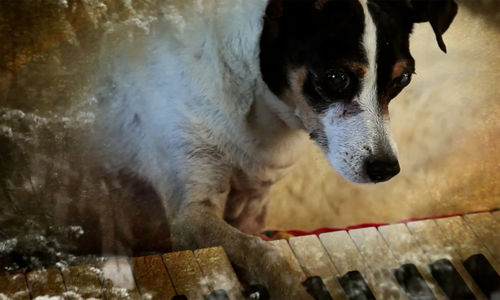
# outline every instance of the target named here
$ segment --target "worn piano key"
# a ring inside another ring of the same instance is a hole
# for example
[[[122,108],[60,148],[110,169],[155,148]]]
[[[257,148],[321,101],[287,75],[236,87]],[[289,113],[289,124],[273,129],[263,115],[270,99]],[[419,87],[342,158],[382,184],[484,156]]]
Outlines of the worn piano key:
[[[312,276],[319,276],[333,299],[346,299],[345,294],[337,279],[339,273],[331,261],[325,249],[316,235],[310,235],[308,236],[292,237],[289,241],[290,247],[291,247],[305,274],[308,278]]]
[[[176,295],[174,287],[171,281],[162,259],[161,255],[150,255],[143,257],[136,257],[131,259],[131,263],[134,274],[139,291],[143,299],[171,299]]]
[[[414,265],[425,280],[427,286],[431,289],[432,293],[436,299],[442,300],[446,299],[446,296],[432,276],[428,265],[432,262],[425,254],[409,231],[405,224],[392,224],[379,227],[378,230],[387,243],[394,256],[401,265],[410,264]]]
[[[495,268],[497,273],[500,273],[500,264],[497,263],[490,252],[479,239],[462,217],[461,216],[447,218],[437,219],[436,222],[447,238],[455,247],[462,260],[463,261],[476,254],[481,254],[485,256],[488,261],[492,262],[493,268]]]
[[[306,277],[299,263],[293,253],[287,241],[285,240],[277,240],[269,242],[278,248],[285,259],[286,259],[290,266],[292,266],[295,270],[296,272],[301,274],[299,279],[302,283],[306,278]]]
[[[66,300],[65,293],[66,291],[63,279],[59,269],[55,268],[50,268],[52,269],[39,270],[31,272],[26,275],[27,282],[32,296],[33,298],[46,296],[47,297],[60,297]]]
[[[372,292],[368,286],[366,282],[359,271],[349,271],[338,279],[346,294],[349,300],[376,300]]]
[[[177,252],[167,253],[163,255],[163,259],[172,280],[174,286],[178,295],[183,295],[190,299],[203,299],[203,296],[210,293],[210,288],[207,280],[204,276],[200,268],[192,251],[183,251]]]
[[[117,258],[115,259],[111,259],[98,264],[97,267],[100,271],[100,278],[102,283],[105,296],[107,300],[138,300],[140,297],[129,262],[126,258]]]
[[[420,246],[433,263],[443,259],[448,259],[471,291],[477,299],[485,299],[484,295],[468,273],[462,264],[459,256],[454,247],[443,234],[434,220],[424,220],[422,221],[409,222],[407,225],[409,229],[419,243]],[[445,287],[442,286],[438,279],[434,275],[438,273],[433,272],[433,276],[440,285],[441,289],[446,293]],[[434,270],[442,270],[434,268]],[[437,266],[441,266],[439,263]]]
[[[228,299],[235,300],[243,299],[242,292],[242,287],[222,247],[213,247],[215,248],[200,249],[193,252],[200,266],[203,273],[209,282],[209,284],[217,294],[221,294],[220,290],[224,290],[227,295]],[[222,297],[224,296],[217,296]],[[218,299],[220,298],[213,298]]]
[[[494,257],[499,264],[500,262],[500,224],[490,213],[486,212],[487,213],[480,213],[465,215],[464,218],[465,220],[474,232],[488,249]]]
[[[8,275],[0,277],[0,299],[25,300],[29,300],[30,298],[28,289],[25,278],[23,274],[11,274],[13,275]]]
[[[407,298],[404,293],[400,288],[395,278],[392,273],[392,270],[398,268],[399,265],[382,237],[375,227],[369,227],[348,231],[351,237],[365,259],[370,269],[374,275],[377,285],[376,289],[378,288],[382,294],[384,299],[405,299]]]
[[[356,246],[347,232],[343,231],[338,231],[336,232],[332,232],[321,234],[319,237],[334,265],[340,274],[345,277],[346,274],[351,271],[358,271],[366,282],[369,290],[379,299],[384,299],[383,294],[380,293],[379,289],[374,289],[377,285],[371,272]],[[345,290],[345,285],[342,285],[345,292],[349,299],[354,299],[350,297],[353,295],[352,290]],[[351,277],[347,277],[348,280]]]
[[[471,256],[464,261],[464,266],[474,279],[488,299],[493,299],[497,298],[500,299],[500,276],[494,269],[484,255],[480,254],[476,254]]]
[[[212,290],[212,292],[210,294],[206,295],[205,294],[203,300],[230,300],[229,296],[228,295],[225,290],[217,289],[219,290]]]
[[[439,259],[430,265],[431,271],[434,277],[438,282],[443,290],[450,299],[475,299],[474,295],[460,275],[455,268],[451,261],[447,259]]]
[[[399,284],[404,290],[409,299],[413,300],[432,300],[436,299],[432,292],[426,283],[424,279],[414,264],[405,264],[398,268],[394,270],[394,274]]]
[[[91,265],[80,265],[78,266],[65,267],[61,269],[69,300],[70,299],[87,299],[91,298],[96,299],[103,299],[102,288],[98,273],[100,273],[98,269]]]
[[[285,260],[287,261],[289,266],[293,269],[295,274],[299,274],[299,278],[294,278],[291,280],[295,280],[300,284],[306,280],[306,277],[299,263],[293,253],[287,241],[285,240],[277,240],[269,242],[277,247],[280,251]],[[300,292],[301,294],[293,296],[299,299],[314,299],[307,292],[305,287],[300,286],[302,288],[298,288],[296,292]],[[283,275],[286,276],[286,274]]]

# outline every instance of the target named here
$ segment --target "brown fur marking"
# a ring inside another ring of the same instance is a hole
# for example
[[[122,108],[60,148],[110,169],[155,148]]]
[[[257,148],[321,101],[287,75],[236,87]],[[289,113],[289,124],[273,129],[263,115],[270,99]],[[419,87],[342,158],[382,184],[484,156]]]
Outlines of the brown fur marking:
[[[392,74],[392,79],[395,79],[401,76],[406,68],[407,68],[407,61],[405,60],[399,60],[394,64]]]
[[[305,67],[301,67],[293,71],[289,72],[289,76],[290,89],[284,92],[284,98],[290,99],[290,100],[294,105],[299,116],[308,132],[318,131],[319,130],[324,131],[324,126],[321,121],[319,115],[313,112],[313,111],[307,102],[303,93],[303,86],[305,81],[307,77],[307,71]]]

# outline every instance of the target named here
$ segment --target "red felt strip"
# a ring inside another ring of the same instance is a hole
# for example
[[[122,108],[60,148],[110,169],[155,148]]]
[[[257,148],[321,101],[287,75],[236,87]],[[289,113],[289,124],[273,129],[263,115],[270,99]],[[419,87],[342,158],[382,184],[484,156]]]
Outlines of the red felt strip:
[[[284,230],[286,231],[278,230],[271,230],[271,235],[281,232],[289,234],[294,236],[313,235],[311,234],[319,235],[323,233],[329,232],[342,231],[348,231],[354,229],[364,228],[369,227],[377,227],[392,224],[403,223],[405,224],[409,222],[416,221],[432,219],[448,218],[449,217],[462,216],[466,214],[471,214],[488,212],[492,212],[500,210],[500,208],[493,209],[476,211],[465,213],[457,213],[441,215],[429,217],[419,217],[404,219],[397,222],[391,223],[386,222],[380,223],[365,223],[353,225],[345,227],[325,227],[310,231],[298,230]]]

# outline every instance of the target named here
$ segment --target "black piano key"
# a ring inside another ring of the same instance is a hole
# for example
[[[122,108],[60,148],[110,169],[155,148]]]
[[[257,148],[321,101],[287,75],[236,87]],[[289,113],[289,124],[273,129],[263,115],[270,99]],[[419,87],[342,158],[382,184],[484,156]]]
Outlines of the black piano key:
[[[399,268],[394,270],[394,274],[399,284],[404,290],[409,299],[414,300],[435,300],[435,297],[422,276],[414,264],[404,264]]]
[[[251,285],[248,291],[243,292],[244,298],[247,300],[271,300],[270,295],[266,287],[262,285],[256,284],[258,285]]]
[[[470,290],[464,281],[454,267],[451,262],[447,259],[440,259],[431,264],[430,265],[431,273],[438,283],[445,294],[451,299],[476,299],[474,295]]]
[[[219,289],[215,290],[213,290],[210,294],[206,295],[204,295],[204,300],[229,300],[229,298],[225,290]]]
[[[301,284],[306,287],[307,291],[314,299],[319,300],[333,300],[322,279],[318,276],[313,276],[308,278]]]
[[[351,300],[376,300],[372,292],[369,288],[359,271],[351,271],[338,278],[341,285],[344,290],[347,297]]]
[[[482,291],[489,299],[493,299],[496,297],[500,300],[500,276],[495,270],[483,254],[477,254],[469,257],[463,264],[466,269],[473,278]]]

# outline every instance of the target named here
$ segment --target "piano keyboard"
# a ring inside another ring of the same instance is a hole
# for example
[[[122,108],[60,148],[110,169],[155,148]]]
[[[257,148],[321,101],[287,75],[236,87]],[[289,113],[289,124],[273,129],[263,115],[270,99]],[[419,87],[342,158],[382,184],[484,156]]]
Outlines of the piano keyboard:
[[[500,210],[445,218],[421,220],[410,222],[324,233],[319,235],[296,236],[286,240],[271,241],[295,267],[303,271],[301,280],[311,299],[325,300],[336,299],[500,299]],[[33,271],[0,277],[0,299],[52,299],[195,299],[213,300],[226,299],[268,299],[265,287],[255,285],[245,291],[222,248],[217,247],[192,251],[185,251],[130,258],[113,258],[95,265],[82,265]]]

